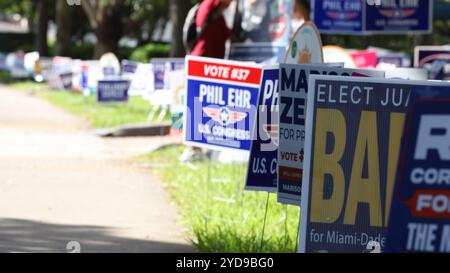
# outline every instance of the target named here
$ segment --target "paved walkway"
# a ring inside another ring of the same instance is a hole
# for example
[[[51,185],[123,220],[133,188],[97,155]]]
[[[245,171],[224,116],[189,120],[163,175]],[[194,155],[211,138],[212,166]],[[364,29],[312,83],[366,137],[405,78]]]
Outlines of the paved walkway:
[[[26,93],[0,86],[0,252],[66,252],[67,243],[72,240],[80,243],[82,252],[194,252],[193,248],[185,240],[183,230],[173,204],[170,203],[160,181],[137,164],[130,161],[130,157],[149,151],[165,140],[161,138],[141,138],[103,139],[91,134],[85,121]]]

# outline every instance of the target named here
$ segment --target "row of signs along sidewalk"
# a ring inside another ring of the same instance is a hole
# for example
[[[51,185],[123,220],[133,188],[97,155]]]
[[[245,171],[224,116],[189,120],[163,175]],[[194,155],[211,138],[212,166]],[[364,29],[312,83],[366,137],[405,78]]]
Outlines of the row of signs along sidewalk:
[[[341,64],[327,64],[299,65],[295,64],[263,65],[195,57],[187,57],[187,87],[185,125],[185,142],[190,145],[215,149],[233,149],[251,152],[246,181],[246,190],[277,192],[279,201],[286,204],[301,205],[300,252],[432,251],[450,251],[450,190],[449,154],[449,118],[450,82],[440,82],[385,79],[384,73],[379,71],[340,68]],[[402,168],[397,167],[401,149],[403,153]],[[388,234],[393,234],[394,240],[389,240]],[[390,217],[391,204],[394,215]],[[395,237],[400,232],[403,236]]]

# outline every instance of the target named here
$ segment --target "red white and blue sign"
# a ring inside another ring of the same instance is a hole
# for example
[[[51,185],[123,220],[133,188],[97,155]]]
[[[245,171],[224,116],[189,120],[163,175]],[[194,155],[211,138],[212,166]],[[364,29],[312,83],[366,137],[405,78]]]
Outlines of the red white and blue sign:
[[[128,90],[130,85],[130,81],[126,80],[99,80],[97,88],[97,102],[102,103],[109,103],[128,102]]]
[[[413,93],[411,97],[415,98],[412,104],[412,111],[408,116],[406,131],[402,145],[402,151],[392,203],[387,236],[387,252],[413,252],[450,253],[450,86],[446,88],[436,88],[430,91],[426,99]]]
[[[264,67],[261,89],[259,98],[257,118],[253,135],[254,135],[251,148],[245,188],[247,190],[271,192],[276,192],[277,188],[277,163],[279,138],[278,137],[278,126],[279,128],[278,117],[279,108],[278,101],[278,93],[279,69],[277,65]]]
[[[187,87],[184,141],[191,146],[207,147],[214,149],[233,149],[249,151],[256,119],[258,99],[262,74],[262,66],[251,63],[234,62],[217,59],[188,56],[187,61]]]
[[[422,33],[429,33],[432,29],[433,5],[432,0],[413,0],[409,1],[399,0],[382,1],[370,0],[314,0],[312,9],[313,11],[313,19],[321,33],[336,34],[348,34],[363,35],[379,33],[383,34]]]

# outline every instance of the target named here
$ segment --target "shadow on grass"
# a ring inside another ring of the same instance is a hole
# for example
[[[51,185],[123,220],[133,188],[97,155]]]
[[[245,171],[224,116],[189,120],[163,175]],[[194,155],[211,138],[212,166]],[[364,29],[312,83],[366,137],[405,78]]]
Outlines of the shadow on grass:
[[[176,253],[193,252],[193,247],[189,245],[178,244],[155,241],[150,241],[119,237],[115,234],[115,229],[109,227],[66,225],[53,224],[26,220],[0,218],[0,252],[39,253],[43,252],[60,253],[70,252],[66,248],[68,242],[75,241],[79,242],[81,246],[81,252],[93,253],[130,253]]]

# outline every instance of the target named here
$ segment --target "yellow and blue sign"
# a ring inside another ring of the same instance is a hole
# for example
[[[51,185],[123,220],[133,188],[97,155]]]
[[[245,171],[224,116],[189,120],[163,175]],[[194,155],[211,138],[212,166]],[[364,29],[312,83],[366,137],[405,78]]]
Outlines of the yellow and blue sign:
[[[449,89],[449,84],[421,81],[366,79],[313,75],[309,79],[304,172],[302,191],[302,209],[300,229],[300,252],[381,252],[385,250],[387,239],[386,235],[391,205],[391,199],[397,172],[400,150],[407,112],[411,109],[412,93],[422,97],[429,97],[438,92]]]

